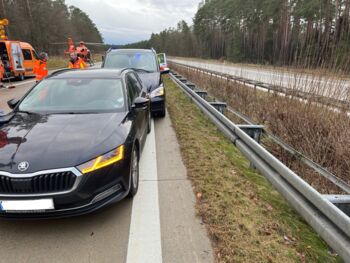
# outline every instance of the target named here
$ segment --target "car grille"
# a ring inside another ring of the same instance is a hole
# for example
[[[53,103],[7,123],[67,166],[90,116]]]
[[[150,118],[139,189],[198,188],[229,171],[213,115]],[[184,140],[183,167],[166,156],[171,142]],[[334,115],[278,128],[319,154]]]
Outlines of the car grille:
[[[65,172],[53,173],[38,175],[33,177],[27,178],[16,178],[0,175],[0,194],[41,194],[59,192],[67,191],[72,189],[76,179],[76,175],[69,171]]]

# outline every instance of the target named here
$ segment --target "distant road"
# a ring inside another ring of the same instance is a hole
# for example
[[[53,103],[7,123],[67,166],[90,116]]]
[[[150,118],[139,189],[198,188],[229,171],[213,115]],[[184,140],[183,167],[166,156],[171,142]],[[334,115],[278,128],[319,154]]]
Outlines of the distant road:
[[[263,66],[257,68],[246,66],[216,62],[207,62],[203,60],[195,60],[176,58],[168,58],[169,61],[214,71],[248,79],[274,85],[282,86],[283,87],[297,89],[301,91],[314,93],[318,95],[330,97],[345,100],[349,100],[350,96],[350,79],[334,79],[320,75],[317,76],[305,73],[299,73],[293,72],[293,73],[285,71],[270,69],[263,69]]]

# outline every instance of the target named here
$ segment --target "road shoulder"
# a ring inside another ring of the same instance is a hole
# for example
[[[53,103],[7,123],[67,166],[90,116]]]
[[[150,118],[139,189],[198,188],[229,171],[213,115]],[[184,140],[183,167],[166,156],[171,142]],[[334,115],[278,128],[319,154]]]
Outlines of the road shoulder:
[[[212,248],[206,230],[199,217],[196,216],[195,205],[196,202],[191,183],[188,179],[187,172],[182,159],[178,142],[169,117],[155,120],[155,129],[157,141],[156,145],[157,151],[157,160],[159,187],[160,212],[162,239],[162,244],[163,262],[179,263],[188,262],[214,262]]]

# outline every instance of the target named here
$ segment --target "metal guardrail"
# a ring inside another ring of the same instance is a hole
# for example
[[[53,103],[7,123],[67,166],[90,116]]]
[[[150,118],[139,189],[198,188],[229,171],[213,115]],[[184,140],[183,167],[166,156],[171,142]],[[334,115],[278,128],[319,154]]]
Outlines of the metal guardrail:
[[[171,79],[184,91],[201,110],[245,156],[260,173],[266,177],[270,182],[280,193],[309,224],[340,256],[346,262],[350,262],[350,227],[349,206],[350,196],[327,196],[323,195],[318,192],[269,152],[237,125],[235,124],[208,102],[195,92],[194,84],[189,87],[186,85],[186,81],[182,76],[170,74]],[[242,128],[248,128],[246,125]]]
[[[255,88],[258,87],[266,90],[270,92],[280,93],[288,96],[292,96],[308,101],[316,103],[333,107],[342,110],[346,111],[350,111],[350,101],[335,99],[330,97],[319,95],[309,92],[301,91],[296,89],[283,87],[281,86],[265,83],[258,81],[253,80],[224,73],[212,70],[200,68],[201,67],[190,66],[182,63],[176,62],[169,60],[171,63],[194,70],[200,71],[205,73],[218,76],[225,79],[234,81],[239,82],[245,85],[251,85]]]
[[[320,165],[316,163],[286,143],[281,139],[270,133],[264,129],[263,134],[276,144],[278,145],[286,151],[291,155],[298,160],[302,162],[307,166],[331,182],[338,187],[343,191],[348,194],[350,194],[350,186],[343,180],[330,172],[326,169]],[[251,121],[249,117],[231,107],[227,106],[227,110],[243,121],[251,125],[256,125]],[[204,98],[208,96],[208,92],[201,90],[195,92]],[[179,64],[178,65],[183,66],[181,67],[191,68],[191,66]],[[194,87],[188,86],[192,89]]]

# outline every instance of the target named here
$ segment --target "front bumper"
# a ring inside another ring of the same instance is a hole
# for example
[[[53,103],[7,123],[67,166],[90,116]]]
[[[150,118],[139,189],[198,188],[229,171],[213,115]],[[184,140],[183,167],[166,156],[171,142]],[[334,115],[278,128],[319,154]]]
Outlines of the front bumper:
[[[53,219],[64,218],[82,215],[91,213],[101,209],[110,205],[123,199],[127,196],[128,192],[126,191],[119,191],[98,202],[92,202],[81,206],[68,209],[63,209],[34,213],[26,213],[22,212],[16,213],[0,213],[0,217],[11,219]]]
[[[119,201],[127,196],[130,186],[130,160],[125,159],[119,163],[101,169],[86,175],[82,175],[77,186],[69,192],[63,193],[55,193],[36,196],[32,194],[27,196],[23,195],[0,195],[0,201],[12,200],[30,200],[53,199],[54,209],[42,211],[0,211],[0,217],[26,219],[43,218],[59,218],[75,216],[90,213],[95,211],[115,202]]]
[[[151,98],[151,112],[154,113],[160,113],[165,111],[165,103],[166,101],[165,96],[159,96],[157,97]]]

